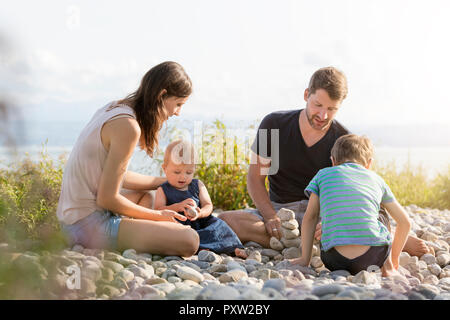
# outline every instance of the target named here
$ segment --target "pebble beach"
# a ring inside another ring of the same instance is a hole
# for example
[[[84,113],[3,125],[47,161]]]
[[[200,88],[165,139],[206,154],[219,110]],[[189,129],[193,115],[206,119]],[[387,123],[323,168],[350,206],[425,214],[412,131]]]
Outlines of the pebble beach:
[[[321,262],[318,242],[314,246],[310,267],[291,266],[287,260],[301,255],[299,238],[296,232],[281,244],[273,243],[275,248],[263,248],[255,242],[245,243],[247,259],[202,250],[190,258],[175,256],[161,256],[137,252],[132,248],[122,252],[83,248],[79,245],[56,252],[44,252],[37,254],[32,252],[16,253],[6,244],[0,244],[0,256],[3,262],[7,262],[25,274],[39,279],[39,299],[64,300],[96,299],[117,300],[324,300],[450,300],[450,210],[425,209],[411,205],[404,207],[412,222],[411,234],[426,241],[433,252],[417,257],[402,251],[400,259],[400,276],[382,277],[380,271],[375,268],[352,275],[344,270],[330,272]],[[282,224],[293,231],[299,226],[286,221]]]

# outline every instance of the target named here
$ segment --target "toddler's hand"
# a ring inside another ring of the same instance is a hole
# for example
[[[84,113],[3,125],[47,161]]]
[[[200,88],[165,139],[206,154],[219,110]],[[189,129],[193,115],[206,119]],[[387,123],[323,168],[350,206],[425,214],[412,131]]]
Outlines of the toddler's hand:
[[[198,213],[199,215],[200,209],[196,206],[187,206],[184,211],[186,216],[187,216],[190,221],[195,221],[198,217]]]
[[[187,219],[186,217],[172,210],[168,210],[164,209],[165,210],[161,210],[160,213],[163,219],[162,219],[163,221],[178,222],[176,219],[180,220],[181,221],[186,221]]]

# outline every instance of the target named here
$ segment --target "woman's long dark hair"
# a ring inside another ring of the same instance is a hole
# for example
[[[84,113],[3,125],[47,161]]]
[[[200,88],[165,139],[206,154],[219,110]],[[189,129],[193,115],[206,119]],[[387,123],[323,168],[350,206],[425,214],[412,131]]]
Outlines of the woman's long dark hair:
[[[167,115],[163,107],[162,100],[169,97],[188,97],[192,92],[192,84],[191,80],[181,65],[175,62],[168,61],[157,65],[150,69],[144,76],[138,89],[134,92],[130,94],[121,102],[130,106],[135,112],[137,121],[141,129],[141,133],[144,137],[144,148],[149,155],[152,156],[158,144],[158,134],[167,118]],[[161,91],[165,89],[166,93],[160,96]]]

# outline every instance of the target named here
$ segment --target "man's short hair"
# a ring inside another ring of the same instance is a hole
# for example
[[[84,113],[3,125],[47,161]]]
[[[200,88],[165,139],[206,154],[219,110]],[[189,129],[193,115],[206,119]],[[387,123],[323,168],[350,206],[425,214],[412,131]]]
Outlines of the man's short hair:
[[[347,162],[354,162],[366,166],[369,162],[373,155],[373,147],[370,139],[365,136],[359,136],[355,134],[348,134],[342,136],[337,139],[331,151],[331,155],[334,159],[335,165],[338,165]]]
[[[332,100],[343,101],[346,97],[348,92],[346,75],[345,77],[344,73],[334,67],[325,67],[318,70],[313,74],[310,80],[308,88],[308,95],[314,94],[318,89],[324,89]]]

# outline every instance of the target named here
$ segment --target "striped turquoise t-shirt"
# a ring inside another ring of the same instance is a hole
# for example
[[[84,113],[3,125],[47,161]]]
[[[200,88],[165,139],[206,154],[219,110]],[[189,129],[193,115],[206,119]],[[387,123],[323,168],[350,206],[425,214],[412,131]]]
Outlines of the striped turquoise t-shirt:
[[[380,204],[394,201],[395,198],[389,187],[379,175],[357,163],[345,163],[340,165],[322,169],[313,178],[305,190],[305,194],[309,197],[312,191],[318,196],[320,201],[320,215],[322,223],[322,233],[321,242],[322,250],[326,251],[335,246],[344,245],[359,245],[380,246],[392,243],[392,237],[384,224],[378,220]]]

